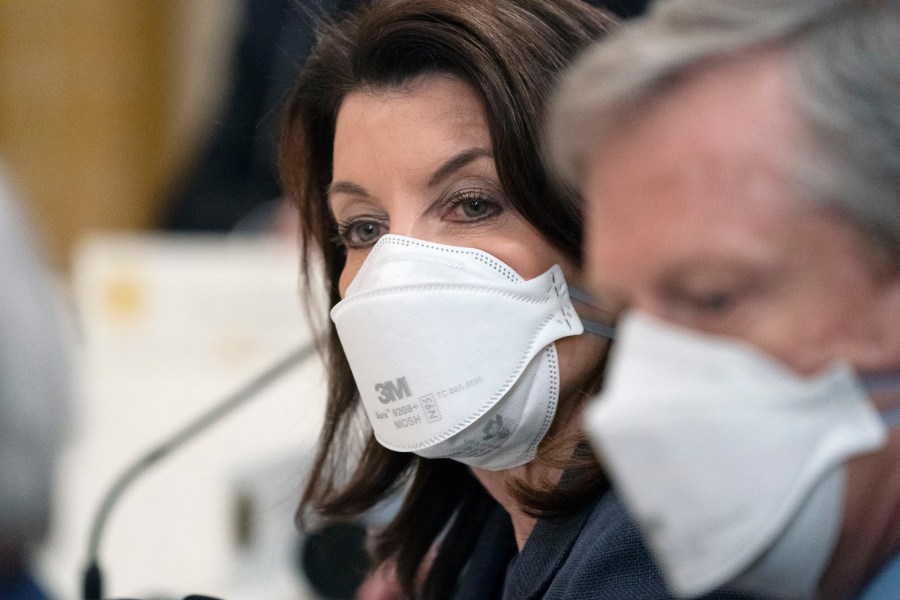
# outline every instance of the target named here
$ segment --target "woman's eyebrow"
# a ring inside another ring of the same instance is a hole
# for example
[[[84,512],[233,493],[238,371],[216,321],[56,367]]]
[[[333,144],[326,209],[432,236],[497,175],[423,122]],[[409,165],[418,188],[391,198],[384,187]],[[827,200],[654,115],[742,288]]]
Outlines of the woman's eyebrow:
[[[481,148],[473,148],[461,152],[447,160],[432,174],[427,183],[427,187],[433,187],[439,184],[450,175],[472,162],[480,158],[494,156],[489,149]],[[327,196],[341,193],[351,195],[366,197],[370,196],[369,192],[363,187],[353,182],[340,180],[330,183],[327,190]]]
[[[369,196],[368,191],[360,185],[347,181],[333,181],[328,187],[326,192],[327,196],[339,193],[367,197]]]
[[[439,184],[451,174],[477,159],[484,157],[492,157],[493,155],[489,149],[481,148],[473,148],[461,152],[446,161],[433,173],[427,183],[427,187],[431,188]]]

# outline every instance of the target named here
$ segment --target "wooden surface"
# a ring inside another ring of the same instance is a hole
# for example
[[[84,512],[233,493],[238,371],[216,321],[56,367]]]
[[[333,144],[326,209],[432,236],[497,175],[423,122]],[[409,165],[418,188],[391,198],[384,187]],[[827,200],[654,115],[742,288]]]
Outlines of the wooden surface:
[[[191,153],[215,107],[214,94],[220,91],[229,49],[230,23],[237,3],[197,0],[0,0],[0,157],[25,196],[53,260],[65,267],[79,235],[88,230],[143,229],[156,225],[166,185]]]

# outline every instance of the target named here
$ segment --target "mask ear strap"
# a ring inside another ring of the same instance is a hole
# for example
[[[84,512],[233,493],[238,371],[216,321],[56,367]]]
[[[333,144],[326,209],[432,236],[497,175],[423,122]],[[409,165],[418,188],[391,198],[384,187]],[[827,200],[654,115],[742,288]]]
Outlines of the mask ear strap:
[[[614,327],[600,323],[584,319],[580,319],[585,331],[594,335],[605,338],[610,340],[614,340],[616,336],[616,331]]]
[[[880,413],[881,418],[887,428],[892,429],[900,427],[900,407],[893,407]]]
[[[863,385],[869,394],[895,390],[900,390],[900,372],[881,372],[883,373],[866,374],[861,377]],[[886,409],[880,412],[880,416],[885,425],[890,429],[900,427],[900,406],[895,406]]]
[[[579,316],[585,331],[594,335],[605,338],[610,340],[614,340],[616,336],[616,331],[614,327],[601,323],[585,319]],[[569,285],[568,292],[570,299],[602,310],[596,303],[592,297],[587,293]]]

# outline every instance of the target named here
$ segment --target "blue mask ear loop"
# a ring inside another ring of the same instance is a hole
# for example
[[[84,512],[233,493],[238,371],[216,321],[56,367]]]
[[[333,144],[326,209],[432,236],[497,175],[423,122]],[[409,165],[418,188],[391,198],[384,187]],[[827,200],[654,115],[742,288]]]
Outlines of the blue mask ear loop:
[[[900,406],[894,407],[880,413],[882,420],[889,429],[900,427]]]
[[[862,382],[867,391],[871,394],[887,390],[900,389],[900,372],[887,372],[862,376]],[[889,429],[900,427],[900,404],[880,412],[881,419]]]
[[[584,329],[588,333],[611,340],[614,340],[616,336],[616,329],[612,326],[585,319],[579,316]],[[568,287],[568,293],[571,300],[577,301],[598,309],[603,310],[598,306],[590,295],[570,285]]]

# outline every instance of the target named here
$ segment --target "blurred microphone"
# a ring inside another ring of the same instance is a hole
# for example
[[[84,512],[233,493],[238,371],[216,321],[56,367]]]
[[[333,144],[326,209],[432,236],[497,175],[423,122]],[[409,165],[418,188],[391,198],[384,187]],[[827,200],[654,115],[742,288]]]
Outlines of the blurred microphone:
[[[313,589],[320,597],[332,600],[352,600],[368,574],[371,564],[365,545],[367,536],[366,527],[359,521],[329,523],[317,531],[310,533],[297,548],[298,552],[297,561],[302,572]]]
[[[147,470],[252,398],[292,369],[302,364],[315,354],[315,343],[310,343],[292,352],[231,395],[197,418],[142,456],[123,472],[109,489],[94,518],[90,532],[87,561],[83,576],[82,596],[83,600],[101,600],[103,596],[103,585],[102,574],[99,562],[99,549],[103,531],[113,508],[126,489]],[[202,596],[192,596],[192,598],[206,598]]]

